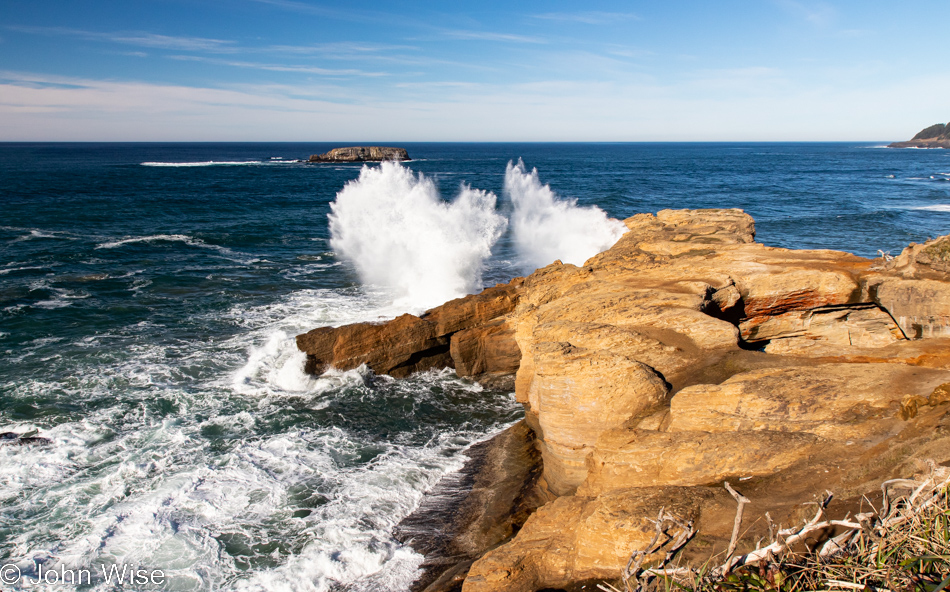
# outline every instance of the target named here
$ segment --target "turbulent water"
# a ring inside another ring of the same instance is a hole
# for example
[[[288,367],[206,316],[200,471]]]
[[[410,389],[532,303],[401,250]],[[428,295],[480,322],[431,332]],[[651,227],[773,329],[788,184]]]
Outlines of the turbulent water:
[[[867,257],[950,231],[950,151],[896,150],[852,144],[595,144],[407,144],[414,161],[401,166],[313,165],[295,161],[333,146],[278,144],[0,144],[0,432],[31,433],[52,440],[49,446],[0,445],[0,566],[15,566],[26,589],[43,570],[92,568],[93,581],[78,588],[111,589],[97,567],[128,564],[163,570],[169,590],[406,590],[422,558],[392,538],[392,529],[445,473],[463,465],[465,449],[521,417],[511,393],[487,391],[444,370],[399,382],[357,371],[308,378],[292,336],[317,326],[394,317],[514,276],[557,258],[577,263],[616,240],[623,228],[608,219],[671,207],[741,207],[756,217],[760,241],[776,246],[844,249]]]

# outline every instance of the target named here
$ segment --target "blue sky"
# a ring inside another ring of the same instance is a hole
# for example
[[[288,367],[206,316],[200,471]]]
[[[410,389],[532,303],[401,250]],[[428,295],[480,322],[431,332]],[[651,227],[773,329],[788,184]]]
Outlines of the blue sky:
[[[640,2],[329,2],[301,0],[0,1],[0,140],[285,141],[867,141],[906,139],[925,126],[950,120],[950,58],[943,30],[950,17],[948,0],[876,1],[747,0]]]

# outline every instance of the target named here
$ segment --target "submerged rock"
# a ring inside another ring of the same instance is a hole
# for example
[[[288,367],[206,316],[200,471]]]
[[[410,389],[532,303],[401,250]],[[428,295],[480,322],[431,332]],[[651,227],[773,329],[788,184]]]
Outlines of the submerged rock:
[[[52,440],[42,437],[34,436],[35,430],[22,435],[14,432],[6,432],[0,433],[0,445],[27,446],[31,445],[44,446],[52,444]]]
[[[397,161],[407,161],[411,160],[404,148],[372,146],[357,146],[355,147],[346,147],[333,149],[326,153],[310,156],[309,162],[366,162]]]

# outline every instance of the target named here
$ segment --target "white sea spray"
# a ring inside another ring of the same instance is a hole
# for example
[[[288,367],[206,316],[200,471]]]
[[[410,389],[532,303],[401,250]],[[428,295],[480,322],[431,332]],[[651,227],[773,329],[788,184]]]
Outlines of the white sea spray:
[[[580,266],[589,258],[611,247],[627,230],[622,222],[609,218],[603,210],[594,206],[584,207],[578,206],[575,199],[559,198],[550,187],[541,183],[536,167],[529,173],[520,158],[517,163],[508,162],[505,177],[505,192],[513,206],[510,223],[514,243],[526,268],[531,269],[547,265],[556,260]]]
[[[332,212],[329,216],[332,249],[355,267],[363,282],[389,290],[395,300],[410,308],[424,309],[480,289],[482,273],[492,247],[505,230],[508,221],[495,211],[496,195],[461,184],[457,197],[451,202],[442,201],[437,185],[421,173],[417,176],[409,169],[395,162],[384,162],[378,167],[363,166],[358,179],[347,183],[331,205]]]

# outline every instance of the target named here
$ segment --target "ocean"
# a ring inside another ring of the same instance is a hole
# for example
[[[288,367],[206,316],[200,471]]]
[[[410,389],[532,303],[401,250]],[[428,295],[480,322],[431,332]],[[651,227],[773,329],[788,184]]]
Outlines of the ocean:
[[[87,569],[89,581],[55,583],[58,589],[114,589],[102,566],[133,566],[164,574],[154,590],[407,590],[423,558],[393,538],[393,529],[445,474],[462,468],[467,447],[500,431],[523,415],[511,392],[492,391],[443,370],[400,381],[358,370],[308,377],[293,337],[314,327],[393,318],[528,272],[555,259],[578,261],[615,241],[619,228],[609,220],[667,208],[740,207],[755,217],[759,241],[777,247],[838,249],[870,257],[950,232],[950,150],[887,149],[875,144],[402,144],[414,160],[401,165],[309,164],[298,160],[334,147],[328,144],[2,144],[0,153],[0,431],[46,438],[49,445],[0,446],[0,575],[17,572],[19,588],[39,587],[35,578]]]

